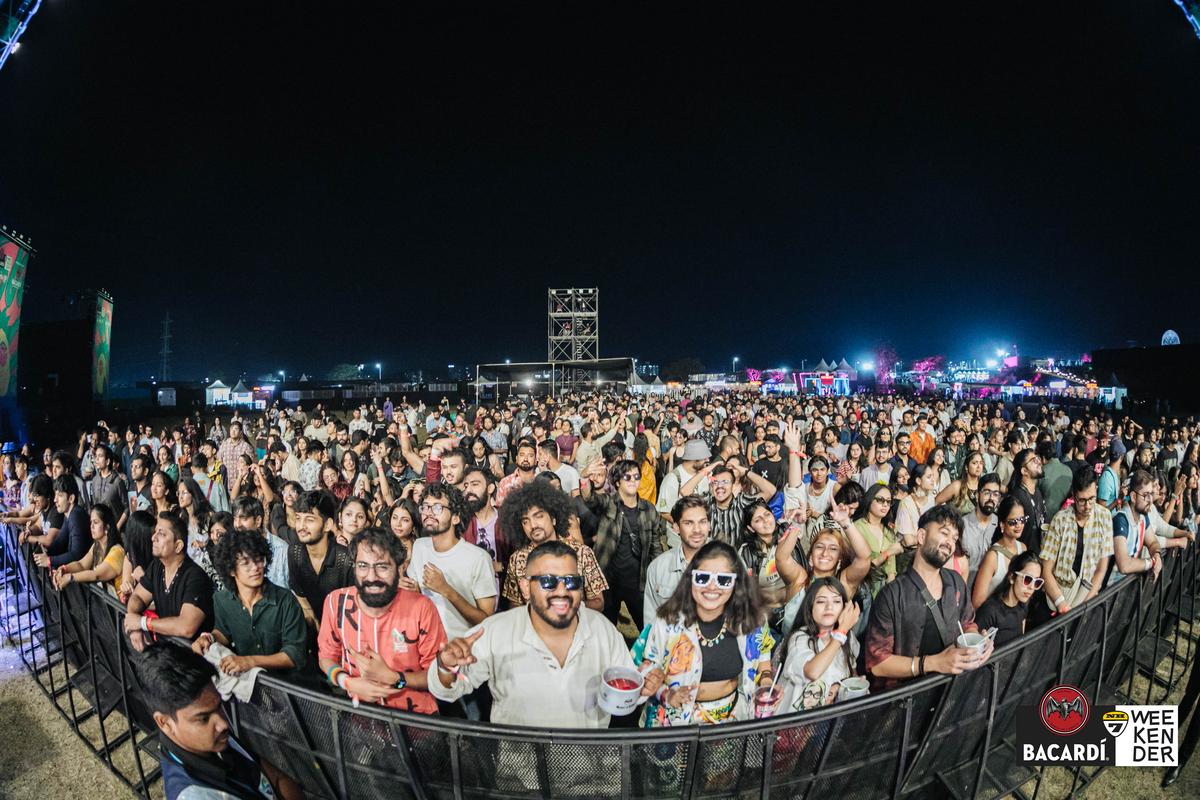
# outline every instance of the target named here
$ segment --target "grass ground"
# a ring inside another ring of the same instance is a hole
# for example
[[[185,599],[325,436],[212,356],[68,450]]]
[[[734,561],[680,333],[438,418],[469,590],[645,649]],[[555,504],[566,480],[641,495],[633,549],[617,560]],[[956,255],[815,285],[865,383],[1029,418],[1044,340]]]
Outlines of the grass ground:
[[[111,773],[76,736],[23,667],[14,648],[0,646],[0,733],[5,743],[0,749],[0,798],[7,800],[39,800],[85,796],[90,800],[131,800],[137,796]],[[1162,769],[1113,768],[1102,773],[1086,790],[1085,796],[1093,800],[1136,800],[1153,797],[1200,797],[1200,759],[1194,759],[1174,786],[1166,792],[1160,788]],[[1039,798],[1062,798],[1070,792],[1073,777],[1067,769],[1047,769]],[[114,754],[115,763],[127,774],[134,774],[131,749],[126,745]],[[84,724],[81,729],[94,743],[100,744],[100,730],[94,720]],[[1133,696],[1142,702],[1148,681],[1139,676],[1135,678]],[[1177,689],[1165,702],[1178,704],[1187,677],[1178,681]],[[109,731],[119,730],[120,715],[115,713],[109,719]],[[79,709],[87,706],[81,695],[74,694]],[[155,785],[155,795],[161,798],[161,785]],[[1180,637],[1181,650],[1187,639]],[[63,676],[58,668],[56,681]]]

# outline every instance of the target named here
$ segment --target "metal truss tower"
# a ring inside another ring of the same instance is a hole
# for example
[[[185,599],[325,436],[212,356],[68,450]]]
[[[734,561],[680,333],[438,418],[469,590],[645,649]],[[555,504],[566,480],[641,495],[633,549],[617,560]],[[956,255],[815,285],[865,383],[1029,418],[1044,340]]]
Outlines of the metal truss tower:
[[[0,69],[2,69],[9,56],[20,47],[19,39],[24,32],[30,20],[37,12],[40,7],[41,0],[0,0]]]
[[[548,360],[554,373],[552,377],[553,385],[568,390],[575,390],[591,384],[595,377],[594,370],[568,365],[560,366],[561,362],[593,361],[599,359],[599,288],[582,288],[548,289]]]

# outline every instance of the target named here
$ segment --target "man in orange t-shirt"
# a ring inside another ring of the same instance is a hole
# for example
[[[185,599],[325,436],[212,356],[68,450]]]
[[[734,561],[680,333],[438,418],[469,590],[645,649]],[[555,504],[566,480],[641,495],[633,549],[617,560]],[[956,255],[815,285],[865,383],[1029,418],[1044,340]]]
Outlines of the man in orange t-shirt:
[[[909,456],[919,464],[925,464],[936,445],[935,437],[927,430],[928,420],[927,415],[923,413],[918,416],[916,429],[910,433],[911,444]]]
[[[398,537],[373,526],[358,532],[349,544],[356,586],[332,591],[326,598],[318,640],[320,666],[330,683],[346,691],[354,699],[418,713],[437,714],[437,702],[427,689],[427,670],[447,640],[436,606],[423,594],[399,588],[409,556]]]

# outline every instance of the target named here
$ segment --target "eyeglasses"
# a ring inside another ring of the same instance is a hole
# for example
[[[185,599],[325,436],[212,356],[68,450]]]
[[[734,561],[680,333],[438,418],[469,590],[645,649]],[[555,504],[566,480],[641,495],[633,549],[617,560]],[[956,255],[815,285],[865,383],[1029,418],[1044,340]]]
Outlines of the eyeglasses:
[[[1029,521],[1029,516],[1026,515],[1006,519],[1005,522],[1010,525],[1016,527],[1024,526]]]
[[[884,505],[890,506],[893,501],[891,497],[878,497],[878,496],[874,498],[874,501]]]
[[[979,490],[978,495],[981,497],[985,497],[990,496],[995,497],[999,497],[1001,493],[999,490]]]
[[[1044,581],[1042,578],[1033,576],[1025,573],[1016,573],[1021,576],[1023,585],[1027,587],[1031,587],[1035,590],[1039,589],[1044,585]]]
[[[620,480],[627,482],[640,482],[640,474],[633,473],[629,473],[621,476]]]
[[[537,575],[529,576],[529,580],[536,581],[541,588],[546,591],[551,591],[555,590],[559,583],[562,583],[567,591],[577,591],[581,589],[583,584],[583,577],[579,574],[557,575],[542,574],[544,575]]]
[[[698,587],[704,587],[709,586],[715,578],[715,586],[720,589],[732,589],[737,577],[736,573],[710,572],[706,571],[694,570],[692,573],[692,580],[694,585]]]
[[[391,562],[380,562],[370,563],[361,561],[354,564],[355,570],[359,572],[372,572],[377,574],[385,572],[395,567]]]
[[[423,514],[429,513],[435,515],[440,515],[447,507],[440,503],[422,503],[418,508],[419,512]]]
[[[729,487],[732,485],[732,481],[728,479],[723,479],[721,480],[717,480],[711,481],[711,485],[715,487]]]
[[[1140,498],[1144,500],[1149,500],[1153,498],[1153,491],[1146,492],[1134,493],[1133,492],[1133,496]]]
[[[1084,497],[1076,497],[1075,500],[1076,505],[1082,506],[1090,504],[1097,500],[1097,496],[1095,495]]]

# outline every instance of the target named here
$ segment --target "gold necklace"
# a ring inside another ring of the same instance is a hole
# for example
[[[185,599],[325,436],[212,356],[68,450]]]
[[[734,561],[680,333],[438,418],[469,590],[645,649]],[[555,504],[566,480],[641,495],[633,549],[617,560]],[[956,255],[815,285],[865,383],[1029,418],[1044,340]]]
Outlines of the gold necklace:
[[[701,645],[707,648],[711,648],[720,642],[724,637],[726,633],[726,624],[723,619],[722,625],[716,636],[711,639],[707,639],[702,632],[698,622],[697,627],[697,636]]]

